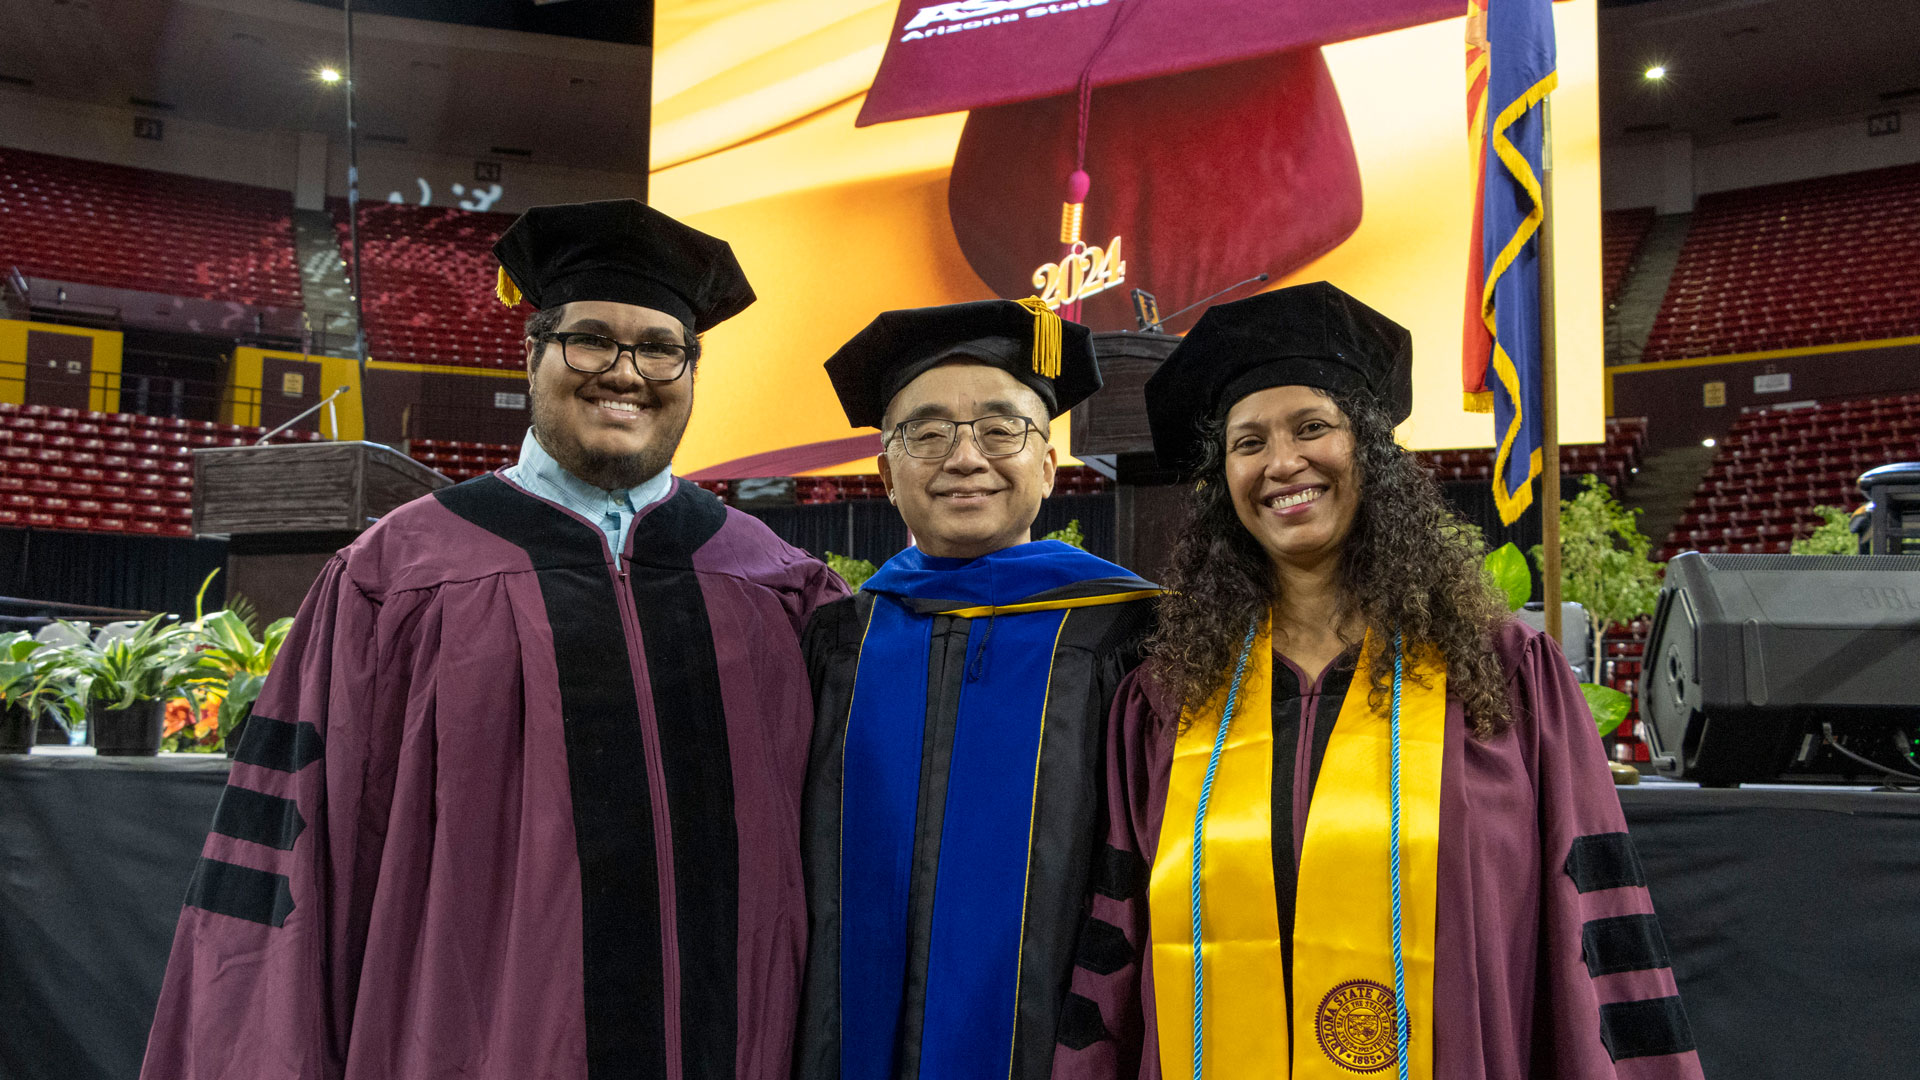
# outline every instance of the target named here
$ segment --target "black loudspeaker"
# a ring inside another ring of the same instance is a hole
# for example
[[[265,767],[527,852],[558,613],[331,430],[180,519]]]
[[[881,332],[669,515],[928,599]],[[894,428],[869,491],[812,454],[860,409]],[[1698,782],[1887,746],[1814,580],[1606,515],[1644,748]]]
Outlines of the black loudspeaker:
[[[1688,551],[1669,562],[1644,659],[1639,710],[1657,770],[1713,787],[1774,780],[1881,781],[1887,776],[1835,749],[1825,738],[1829,727],[1840,747],[1900,773],[1919,775],[1914,740],[1920,736],[1920,556],[1707,555]]]

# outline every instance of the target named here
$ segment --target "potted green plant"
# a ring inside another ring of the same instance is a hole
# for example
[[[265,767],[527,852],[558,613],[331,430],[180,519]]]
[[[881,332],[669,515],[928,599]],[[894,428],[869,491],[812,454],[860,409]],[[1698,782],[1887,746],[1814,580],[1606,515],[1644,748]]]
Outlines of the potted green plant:
[[[1589,620],[1592,639],[1598,644],[1609,626],[1631,622],[1634,618],[1652,613],[1659,596],[1664,568],[1650,557],[1651,542],[1637,527],[1638,510],[1624,507],[1598,478],[1590,478],[1587,487],[1573,498],[1562,501],[1560,553],[1563,599],[1582,604]],[[1544,566],[1543,546],[1535,545],[1532,550],[1535,566]]]
[[[159,753],[167,697],[200,695],[199,682],[217,674],[197,650],[190,626],[165,625],[172,615],[162,614],[150,618],[126,634],[88,634],[84,627],[61,623],[81,638],[71,644],[52,646],[57,659],[40,678],[40,688],[57,687],[71,723],[86,719],[90,741],[102,756],[149,756]]]
[[[39,696],[33,692],[38,680],[33,655],[42,645],[23,630],[0,634],[0,754],[21,754],[29,752],[35,740],[39,716]]]
[[[1515,544],[1509,543],[1487,553],[1484,559],[1485,570],[1507,601],[1509,610],[1518,611],[1526,604],[1531,593],[1532,581],[1526,560]],[[1619,728],[1630,711],[1631,702],[1627,694],[1611,687],[1582,681],[1579,686],[1588,706],[1598,734],[1604,740]],[[1630,765],[1609,761],[1609,768],[1617,784],[1633,784],[1639,781],[1639,771]]]
[[[285,617],[270,623],[259,637],[255,636],[256,615],[243,598],[236,598],[227,608],[198,618],[192,627],[192,638],[203,667],[217,673],[223,688],[218,707],[218,732],[229,756],[237,743],[239,731],[251,711],[293,620]]]
[[[1854,555],[1860,553],[1861,538],[1851,530],[1851,513],[1843,508],[1822,504],[1812,511],[1821,518],[1821,523],[1810,531],[1809,535],[1793,540],[1790,545],[1790,553],[1796,555]]]

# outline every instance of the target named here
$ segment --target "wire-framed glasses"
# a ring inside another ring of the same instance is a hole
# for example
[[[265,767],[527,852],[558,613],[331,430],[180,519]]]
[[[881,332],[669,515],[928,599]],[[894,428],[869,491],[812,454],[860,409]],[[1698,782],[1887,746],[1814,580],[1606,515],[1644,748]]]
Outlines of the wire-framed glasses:
[[[892,438],[899,440],[908,456],[923,459],[943,459],[956,448],[960,427],[972,427],[975,442],[983,456],[991,458],[1007,457],[1020,453],[1024,448],[1030,433],[1039,429],[1028,417],[1012,415],[994,415],[963,421],[933,418],[915,419],[902,422],[895,427]]]
[[[634,368],[643,379],[656,382],[672,382],[683,374],[688,362],[688,349],[684,345],[663,341],[620,342],[602,335],[578,332],[555,332],[542,335],[542,340],[556,343],[560,346],[563,362],[571,369],[587,374],[598,374],[611,370],[618,362],[622,354],[632,354]]]

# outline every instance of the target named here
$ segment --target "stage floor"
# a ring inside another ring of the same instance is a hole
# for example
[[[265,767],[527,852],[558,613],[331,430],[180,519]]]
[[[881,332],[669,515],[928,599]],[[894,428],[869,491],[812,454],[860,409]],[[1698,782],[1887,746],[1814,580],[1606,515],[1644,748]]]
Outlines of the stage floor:
[[[1852,788],[1761,787],[1715,789],[1653,780],[1618,790],[1673,952],[1675,970],[1709,1080],[1835,1080],[1916,1074],[1913,1029],[1920,1014],[1920,796]],[[0,757],[0,1050],[0,1076],[21,1080],[135,1080],[184,890],[228,770],[225,760],[196,754],[125,760],[38,752],[28,757]]]

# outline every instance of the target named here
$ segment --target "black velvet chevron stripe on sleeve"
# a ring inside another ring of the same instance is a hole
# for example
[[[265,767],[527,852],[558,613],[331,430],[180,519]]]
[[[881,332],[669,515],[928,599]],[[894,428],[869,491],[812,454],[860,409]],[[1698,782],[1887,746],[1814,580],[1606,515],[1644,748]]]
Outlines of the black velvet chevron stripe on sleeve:
[[[1097,918],[1089,918],[1083,927],[1076,956],[1077,965],[1099,975],[1110,975],[1136,959],[1135,952],[1120,928]]]
[[[293,800],[263,793],[230,784],[223,792],[216,810],[212,832],[284,851],[292,850],[306,823]]]
[[[1623,832],[1579,836],[1573,841],[1563,868],[1581,894],[1619,887],[1641,887],[1647,885],[1644,870],[1628,834]]]
[[[246,719],[235,754],[236,761],[292,774],[322,758],[324,751],[324,740],[316,727],[310,721],[288,722],[262,716],[256,713]]]
[[[1079,994],[1069,993],[1062,1004],[1058,1029],[1058,1041],[1076,1052],[1102,1041],[1111,1041],[1112,1037],[1102,1018],[1098,1004],[1092,1000]]]
[[[1639,914],[1591,920],[1584,925],[1582,933],[1583,958],[1592,976],[1671,967],[1671,957],[1656,914]]]
[[[1144,888],[1148,872],[1145,860],[1138,854],[1106,845],[1100,853],[1097,862],[1094,887],[1097,892],[1112,899],[1123,901],[1131,900],[1141,895]]]
[[[199,862],[189,886],[185,902],[187,906],[275,927],[282,927],[294,908],[289,879],[285,876],[204,857]]]
[[[1601,1038],[1614,1062],[1631,1058],[1680,1053],[1695,1049],[1695,1043],[1686,1014],[1678,996],[1605,1004],[1600,1007]]]

